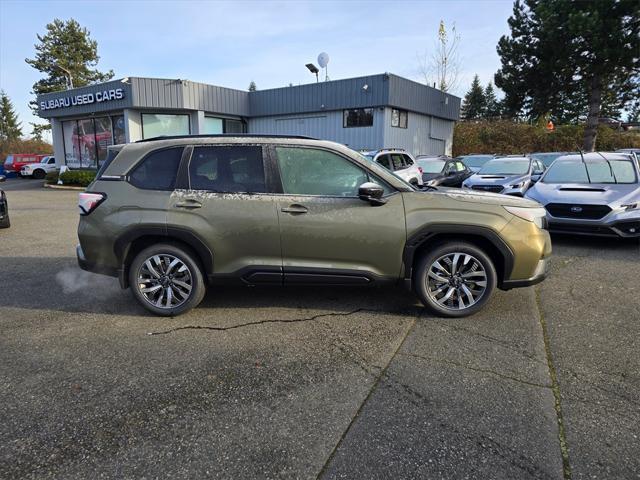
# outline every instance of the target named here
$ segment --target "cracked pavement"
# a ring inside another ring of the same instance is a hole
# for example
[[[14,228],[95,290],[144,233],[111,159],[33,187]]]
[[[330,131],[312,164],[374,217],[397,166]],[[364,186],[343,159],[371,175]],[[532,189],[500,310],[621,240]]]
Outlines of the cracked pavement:
[[[640,332],[640,300],[637,276],[640,254],[637,243],[555,238],[550,278],[538,287],[497,293],[487,309],[473,318],[448,321],[425,314],[413,296],[399,288],[369,289],[212,288],[199,308],[183,316],[170,319],[149,316],[113,279],[80,272],[75,265],[76,193],[33,188],[38,182],[8,181],[12,228],[0,232],[0,449],[0,478],[508,478],[637,478],[640,474],[640,356],[637,339]],[[563,432],[564,450],[559,439],[559,413]],[[542,318],[549,341],[545,350]],[[549,359],[555,371],[555,385],[550,374]]]

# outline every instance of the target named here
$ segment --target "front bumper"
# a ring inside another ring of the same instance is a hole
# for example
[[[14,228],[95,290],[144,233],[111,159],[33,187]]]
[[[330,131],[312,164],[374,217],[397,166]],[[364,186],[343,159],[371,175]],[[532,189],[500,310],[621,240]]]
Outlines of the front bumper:
[[[581,221],[556,218],[548,214],[547,217],[549,231],[553,233],[557,233],[587,236],[618,238],[640,238],[640,216],[633,218],[616,219],[604,221],[602,220],[585,220]]]
[[[507,280],[503,281],[500,287],[503,290],[509,290],[514,288],[518,288],[531,286],[542,282],[547,276],[547,260],[548,259],[544,258],[539,260],[539,261],[533,276],[527,279],[517,280]]]

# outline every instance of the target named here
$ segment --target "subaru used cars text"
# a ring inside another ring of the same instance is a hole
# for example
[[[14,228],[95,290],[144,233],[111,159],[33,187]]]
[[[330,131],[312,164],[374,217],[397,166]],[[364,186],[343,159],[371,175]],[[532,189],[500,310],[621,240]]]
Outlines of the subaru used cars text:
[[[165,137],[112,147],[94,182],[79,196],[78,261],[83,269],[118,277],[122,288],[130,287],[136,299],[150,311],[160,315],[177,315],[200,304],[207,284],[233,283],[248,285],[334,285],[403,284],[412,289],[431,311],[444,316],[464,316],[477,312],[488,302],[495,287],[506,290],[536,284],[544,279],[552,242],[545,227],[545,211],[534,201],[479,192],[442,189],[418,190],[380,166],[341,144],[299,137],[216,135],[208,136]]]

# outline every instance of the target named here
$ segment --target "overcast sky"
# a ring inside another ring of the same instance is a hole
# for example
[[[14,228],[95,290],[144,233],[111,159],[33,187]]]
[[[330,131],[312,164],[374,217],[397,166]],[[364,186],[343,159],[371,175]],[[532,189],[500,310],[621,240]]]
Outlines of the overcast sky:
[[[490,81],[499,66],[496,45],[500,36],[508,32],[507,20],[513,5],[512,0],[386,1],[289,1],[275,2],[175,1],[58,1],[0,0],[0,86],[11,98],[23,124],[25,134],[31,133],[28,122],[42,121],[31,116],[29,105],[31,87],[42,75],[24,62],[25,58],[33,58],[37,33],[44,34],[46,24],[56,18],[65,19],[74,18],[91,32],[91,37],[97,41],[101,70],[113,69],[117,78],[135,76],[185,79],[245,90],[252,79],[262,89],[309,82],[315,80],[303,65],[309,62],[317,63],[317,54],[324,50],[330,54],[329,77],[335,79],[386,72],[422,81],[417,57],[433,50],[440,20],[444,20],[447,26],[455,25],[460,36],[461,84],[456,94],[464,94],[476,72],[484,83]]]

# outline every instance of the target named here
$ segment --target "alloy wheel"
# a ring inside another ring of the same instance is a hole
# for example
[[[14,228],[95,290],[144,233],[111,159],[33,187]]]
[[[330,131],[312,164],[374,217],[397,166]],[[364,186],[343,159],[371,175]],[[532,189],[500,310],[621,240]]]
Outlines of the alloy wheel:
[[[487,274],[481,262],[472,255],[462,252],[452,252],[441,256],[432,263],[425,278],[426,289],[430,298],[440,306],[450,310],[464,310],[476,304],[485,293],[487,288]]]
[[[187,265],[176,256],[168,254],[157,254],[146,259],[141,265],[137,273],[137,287],[143,298],[153,306],[164,309],[176,308],[184,303],[190,297],[193,286],[193,276]]]

